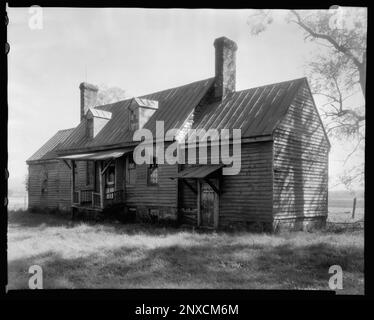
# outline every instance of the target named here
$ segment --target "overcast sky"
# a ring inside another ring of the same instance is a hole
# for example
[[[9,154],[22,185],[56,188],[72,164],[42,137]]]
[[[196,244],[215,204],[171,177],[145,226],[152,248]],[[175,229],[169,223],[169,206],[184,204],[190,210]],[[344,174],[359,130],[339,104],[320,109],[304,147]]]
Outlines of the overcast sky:
[[[250,37],[247,20],[252,10],[160,10],[138,9],[83,9],[43,8],[43,27],[40,31],[30,29],[29,20],[32,15],[27,8],[8,8],[8,40],[11,50],[8,56],[9,128],[9,159],[8,166],[10,173],[9,188],[19,189],[27,172],[25,161],[58,130],[76,126],[79,121],[79,85],[82,81],[124,88],[129,96],[135,96],[173,87],[214,76],[214,39],[221,36],[229,37],[237,43],[237,90],[298,78],[305,76],[303,65],[313,48],[311,44],[306,44],[297,26],[276,20],[269,30],[257,37]],[[350,147],[339,143],[333,145],[330,155],[329,173],[332,179],[342,173],[344,158]]]

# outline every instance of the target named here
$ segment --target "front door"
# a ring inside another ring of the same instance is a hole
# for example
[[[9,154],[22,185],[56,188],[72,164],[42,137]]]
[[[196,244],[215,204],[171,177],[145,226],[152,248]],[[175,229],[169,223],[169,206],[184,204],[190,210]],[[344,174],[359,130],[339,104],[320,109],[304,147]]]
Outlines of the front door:
[[[212,227],[212,229],[215,225],[214,222],[215,212],[218,208],[217,209],[218,203],[218,199],[217,195],[214,190],[210,187],[208,183],[204,182],[201,185],[201,210],[200,208],[201,216],[201,226],[206,227]]]
[[[115,164],[113,163],[111,164],[110,164],[106,172],[105,187],[105,199],[112,199],[114,198],[115,184]]]

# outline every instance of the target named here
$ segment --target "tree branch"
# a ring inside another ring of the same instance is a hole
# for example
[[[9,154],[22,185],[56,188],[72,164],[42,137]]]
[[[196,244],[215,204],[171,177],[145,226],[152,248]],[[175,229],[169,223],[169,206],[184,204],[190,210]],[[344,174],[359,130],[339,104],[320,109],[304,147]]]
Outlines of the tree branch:
[[[291,10],[292,13],[296,16],[297,20],[297,21],[293,20],[289,20],[296,23],[313,37],[316,38],[323,39],[327,41],[337,50],[342,53],[351,58],[353,62],[357,67],[358,68],[362,68],[362,62],[361,62],[353,55],[351,51],[344,46],[337,43],[335,39],[334,39],[329,35],[315,32],[314,30],[305,24],[302,20],[300,15],[295,10]]]

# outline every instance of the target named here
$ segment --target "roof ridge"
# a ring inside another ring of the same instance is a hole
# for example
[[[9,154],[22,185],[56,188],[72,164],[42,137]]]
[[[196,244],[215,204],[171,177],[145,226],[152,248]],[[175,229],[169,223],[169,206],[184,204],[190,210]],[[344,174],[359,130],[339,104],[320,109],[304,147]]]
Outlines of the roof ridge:
[[[159,94],[163,92],[180,88],[194,84],[200,82],[212,80],[215,78],[213,77],[209,77],[211,78],[207,78],[195,81],[182,85],[169,88],[162,90],[157,91],[145,94],[143,94],[131,97],[121,100],[111,103],[96,106],[93,108],[98,108],[110,106],[121,103],[126,102],[134,98],[141,98],[152,95]]]
[[[56,134],[60,132],[68,131],[73,130],[77,127],[71,127],[73,128],[63,129],[58,130]]]
[[[291,82],[296,82],[304,80],[307,80],[307,77],[300,77],[302,78],[298,78],[284,81],[272,83],[267,84],[255,87],[253,87],[237,91],[233,92],[236,93],[244,92],[246,91],[255,89],[259,89],[265,87],[284,84]]]
[[[205,81],[212,80],[215,78],[213,77],[203,79],[194,81],[186,84],[173,87],[167,89],[161,90],[154,92],[137,96],[138,97],[142,97],[156,94],[170,90],[171,90],[184,87],[189,86],[196,83]]]

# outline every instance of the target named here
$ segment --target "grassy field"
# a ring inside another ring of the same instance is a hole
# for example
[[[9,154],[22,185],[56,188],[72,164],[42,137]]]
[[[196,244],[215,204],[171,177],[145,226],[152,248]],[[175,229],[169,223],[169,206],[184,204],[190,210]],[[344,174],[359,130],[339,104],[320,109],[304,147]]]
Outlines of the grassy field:
[[[135,224],[72,222],[61,216],[14,211],[9,213],[8,240],[8,289],[28,288],[28,267],[37,264],[43,268],[44,288],[211,288],[278,289],[328,289],[329,267],[336,264],[341,266],[344,272],[342,293],[364,294],[364,279],[363,230],[345,230],[341,227],[317,232],[297,232],[271,235],[267,234],[235,233],[203,233],[177,229]]]

